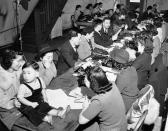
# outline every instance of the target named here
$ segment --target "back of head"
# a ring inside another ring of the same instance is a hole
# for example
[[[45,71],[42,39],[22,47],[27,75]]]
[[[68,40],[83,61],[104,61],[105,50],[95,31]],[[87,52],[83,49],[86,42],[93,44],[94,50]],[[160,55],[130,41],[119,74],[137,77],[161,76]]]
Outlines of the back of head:
[[[147,8],[147,12],[149,10],[152,10],[152,6],[148,6]]]
[[[117,4],[116,8],[119,10],[120,10],[121,6],[120,4]]]
[[[96,94],[100,94],[105,93],[111,90],[112,89],[112,85],[108,80],[104,71],[99,67],[90,67],[88,71],[86,71],[87,77],[90,83],[90,87]]]

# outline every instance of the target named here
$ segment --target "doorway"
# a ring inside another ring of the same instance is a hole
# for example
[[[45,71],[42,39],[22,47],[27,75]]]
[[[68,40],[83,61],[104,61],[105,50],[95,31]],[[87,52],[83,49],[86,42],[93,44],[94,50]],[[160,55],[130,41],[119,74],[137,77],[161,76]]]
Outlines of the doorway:
[[[140,9],[140,13],[144,12],[143,11],[144,3],[145,0],[127,0],[126,4],[127,6],[128,8],[129,6],[129,10],[136,10],[138,7]]]

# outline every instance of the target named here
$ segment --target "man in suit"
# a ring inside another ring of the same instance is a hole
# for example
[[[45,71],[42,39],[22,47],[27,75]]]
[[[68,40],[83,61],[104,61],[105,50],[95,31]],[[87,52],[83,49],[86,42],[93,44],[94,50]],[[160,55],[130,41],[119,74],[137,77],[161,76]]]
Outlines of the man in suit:
[[[60,51],[60,54],[58,58],[57,67],[57,72],[58,70],[57,74],[60,75],[62,74],[70,68],[73,67],[78,60],[78,56],[77,49],[79,46],[79,42],[81,38],[81,34],[78,33],[74,31],[71,31],[70,34],[71,35],[70,38],[71,36],[70,40],[66,41],[63,45]]]
[[[111,22],[109,18],[104,18],[102,25],[102,27],[100,31],[95,33],[94,34],[94,39],[95,43],[102,46],[107,47],[113,44],[113,40],[116,40],[114,33],[114,32],[111,26]]]

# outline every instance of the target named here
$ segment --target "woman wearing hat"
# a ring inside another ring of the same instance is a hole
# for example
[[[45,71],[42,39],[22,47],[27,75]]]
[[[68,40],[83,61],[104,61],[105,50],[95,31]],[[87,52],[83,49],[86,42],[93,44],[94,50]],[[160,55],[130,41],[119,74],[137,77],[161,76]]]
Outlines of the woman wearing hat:
[[[85,76],[84,82],[86,86],[92,90],[95,94],[96,95],[91,98],[91,100],[86,99],[83,105],[83,109],[79,116],[79,123],[83,125],[84,124],[88,123],[88,124],[84,126],[88,127],[85,129],[88,131],[126,131],[127,126],[125,114],[125,109],[124,104],[122,98],[118,89],[114,82],[113,84],[109,82],[104,71],[99,67],[91,67],[87,72]]]
[[[127,51],[123,49],[114,49],[110,54],[111,58],[114,60],[115,64],[114,64],[118,70],[120,70],[120,72],[117,77],[116,82],[115,82],[118,88],[119,89],[124,101],[126,109],[126,113],[129,110],[133,102],[137,99],[139,91],[137,87],[138,79],[137,73],[135,68],[129,65],[129,55]]]
[[[47,87],[50,84],[51,80],[57,76],[57,72],[56,67],[53,61],[53,49],[47,44],[42,45],[40,47],[38,57],[39,55],[39,59],[38,63],[40,68],[39,69],[39,73],[40,77],[42,77]]]

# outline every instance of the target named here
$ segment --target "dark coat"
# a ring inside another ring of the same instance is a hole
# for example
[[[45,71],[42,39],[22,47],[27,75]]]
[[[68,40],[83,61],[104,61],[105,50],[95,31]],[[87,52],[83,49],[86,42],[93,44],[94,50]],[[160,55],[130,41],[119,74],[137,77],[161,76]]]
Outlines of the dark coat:
[[[144,53],[137,57],[135,61],[134,60],[132,67],[133,65],[136,69],[138,76],[138,86],[139,90],[140,90],[145,87],[146,84],[148,84],[149,70],[150,72],[151,64],[151,60],[152,58],[150,53],[145,53],[144,51]]]
[[[155,91],[155,97],[161,105],[161,109],[162,107],[163,108],[164,101],[165,95],[167,91],[168,85],[168,71],[167,67],[163,64],[162,54],[159,54],[156,58],[154,63],[153,64],[151,68],[149,80],[149,85],[150,83],[153,87]],[[162,112],[162,108],[161,110],[161,114]]]
[[[124,101],[126,109],[126,112],[131,108],[132,104],[138,97],[139,91],[137,86],[138,82],[138,78],[136,70],[134,67],[129,67],[125,69],[120,72],[120,75],[119,73],[116,80],[116,84],[119,89]]]
[[[111,39],[114,34],[113,29],[111,28],[109,28],[107,33],[105,33],[103,27],[100,31],[100,33],[96,32],[94,32],[94,42],[99,45],[106,47],[107,47],[113,44],[113,43],[112,39]]]
[[[70,68],[74,66],[75,63],[78,59],[78,53],[74,51],[74,50],[69,41],[66,41],[62,47],[60,51],[60,54],[58,58],[57,69],[57,74],[60,75],[62,74]]]

